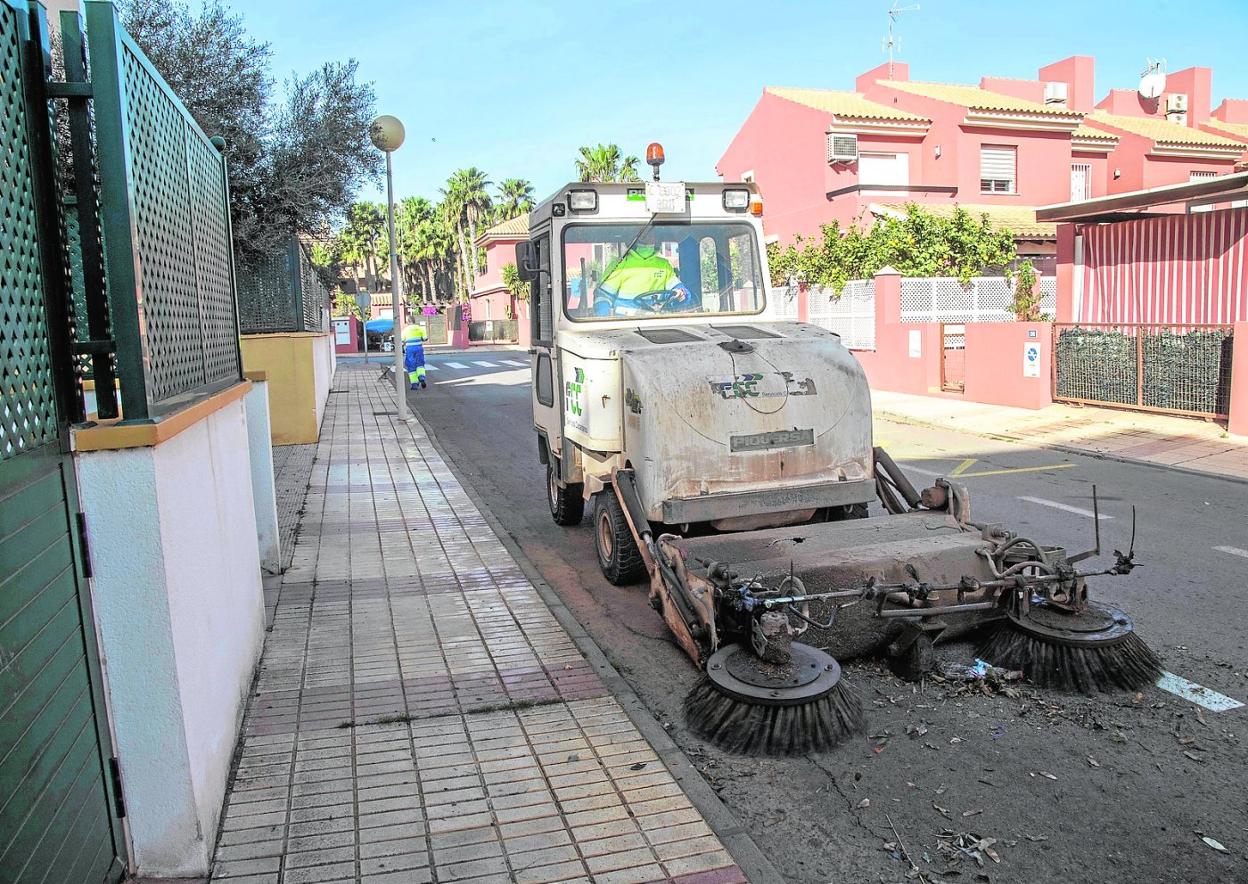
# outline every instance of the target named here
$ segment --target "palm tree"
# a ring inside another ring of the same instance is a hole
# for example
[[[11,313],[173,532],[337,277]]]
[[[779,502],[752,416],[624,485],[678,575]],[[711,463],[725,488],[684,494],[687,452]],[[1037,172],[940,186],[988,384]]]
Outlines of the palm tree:
[[[407,197],[399,202],[395,214],[395,222],[398,258],[406,289],[410,292],[414,292],[417,286],[423,282],[418,264],[421,260],[418,243],[420,226],[433,217],[434,208],[428,200],[422,197]]]
[[[455,251],[455,288],[460,299],[466,300],[470,288],[465,278],[467,265],[464,232],[464,217],[465,213],[462,202],[462,187],[453,177],[447,181],[447,187],[442,189],[443,199],[440,205],[441,219],[453,236],[457,247]]]
[[[529,181],[522,179],[511,178],[503,180],[498,187],[499,195],[498,211],[496,220],[500,222],[512,219],[531,211],[534,207],[533,186]]]
[[[491,184],[484,172],[474,167],[455,171],[447,181],[447,187],[442,190],[447,217],[455,231],[459,246],[461,269],[466,278],[462,294],[465,300],[474,283],[479,272],[479,255],[475,244],[478,223],[487,217],[492,203],[487,187]]]
[[[621,157],[620,148],[615,144],[599,144],[593,147],[583,146],[579,149],[580,156],[575,162],[578,177],[581,182],[635,182],[639,180],[637,169],[639,161],[636,156]]]
[[[344,260],[352,266],[358,292],[376,280],[376,268],[379,257],[388,246],[384,208],[378,204],[367,202],[356,202],[348,209],[346,225],[339,235],[339,247]],[[365,274],[362,283],[357,272],[362,269]]]

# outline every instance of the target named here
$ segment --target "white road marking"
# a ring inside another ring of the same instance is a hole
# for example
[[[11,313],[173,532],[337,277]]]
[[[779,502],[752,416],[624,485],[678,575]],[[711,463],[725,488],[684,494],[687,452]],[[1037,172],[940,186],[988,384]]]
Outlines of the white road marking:
[[[1164,670],[1156,684],[1160,688],[1212,711],[1227,711],[1243,707],[1243,703]]]
[[[1028,496],[1019,496],[1019,500],[1025,501],[1090,518],[1097,516],[1101,520],[1110,520],[1115,517],[1102,513],[1097,514],[1090,510],[1080,508],[1054,501],[1046,499]]]
[[[425,367],[429,371],[435,371],[439,370],[439,366],[432,364],[427,363]]]
[[[450,368],[459,369],[465,369],[469,367],[465,364],[457,362],[449,361],[444,363],[446,367]]]
[[[527,368],[530,367],[530,364],[526,362],[522,362],[514,360],[502,360],[503,363],[508,365]]]
[[[1248,550],[1238,548],[1229,546],[1215,546],[1213,550],[1245,558],[1248,558]]]
[[[491,368],[496,367],[494,363],[486,361],[473,361],[473,364],[479,366],[487,368]]]

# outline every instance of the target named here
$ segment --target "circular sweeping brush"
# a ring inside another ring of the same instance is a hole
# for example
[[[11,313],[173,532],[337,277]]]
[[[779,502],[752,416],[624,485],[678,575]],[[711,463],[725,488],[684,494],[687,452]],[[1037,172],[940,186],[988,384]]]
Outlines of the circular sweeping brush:
[[[751,755],[795,755],[834,748],[865,726],[860,701],[842,682],[840,664],[821,650],[799,643],[790,645],[791,660],[783,664],[768,663],[740,645],[725,645],[707,661],[706,675],[687,696],[684,705],[686,723],[692,733],[730,752]]]
[[[1136,690],[1157,680],[1162,672],[1159,658],[1139,637],[1126,614],[1111,606],[1090,602],[1077,612],[1046,605],[1035,605],[1025,614],[1009,612],[994,634],[977,653],[979,658],[1002,668],[1022,671],[1029,680],[1042,687],[1086,693]]]

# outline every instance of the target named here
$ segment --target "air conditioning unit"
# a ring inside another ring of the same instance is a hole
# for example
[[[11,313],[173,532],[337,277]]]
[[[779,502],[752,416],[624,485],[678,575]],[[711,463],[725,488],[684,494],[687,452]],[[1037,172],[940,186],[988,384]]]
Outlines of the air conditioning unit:
[[[1188,95],[1179,93],[1173,93],[1166,96],[1166,110],[1167,114],[1176,113],[1186,113],[1188,109]]]
[[[1068,99],[1068,84],[1063,82],[1050,82],[1045,84],[1044,95],[1044,103],[1047,105],[1059,105],[1066,106]]]
[[[858,141],[856,135],[841,135],[829,133],[827,137],[827,159],[829,163],[848,162],[855,162],[858,158]]]

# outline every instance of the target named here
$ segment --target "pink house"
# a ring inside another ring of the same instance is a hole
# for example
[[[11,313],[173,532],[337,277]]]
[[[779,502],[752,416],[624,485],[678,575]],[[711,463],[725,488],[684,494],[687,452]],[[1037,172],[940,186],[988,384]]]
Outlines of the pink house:
[[[525,214],[490,227],[477,237],[476,246],[484,250],[485,258],[470,295],[471,318],[473,322],[488,320],[517,320],[518,343],[527,347],[531,337],[529,327],[529,302],[512,296],[503,280],[502,271],[504,266],[515,263],[515,248],[518,243],[527,239],[529,230],[528,215]]]
[[[768,87],[717,164],[724,180],[754,180],[764,196],[764,224],[768,235],[782,241],[817,233],[820,225],[834,221],[844,225],[895,212],[912,202],[939,208],[956,204],[1015,229],[1025,224],[1020,253],[1050,256],[1055,252],[1056,227],[1034,220],[1035,207],[1232,171],[1248,145],[1248,128],[1248,102],[1225,101],[1216,113],[1210,111],[1210,72],[1200,67],[1171,74],[1168,92],[1153,107],[1129,102],[1115,91],[1093,106],[1094,59],[1075,56],[1041,68],[1035,81],[985,77],[976,85],[914,82],[905,63],[884,64],[856,78],[854,91]],[[1164,113],[1178,103],[1188,108],[1184,116]]]

